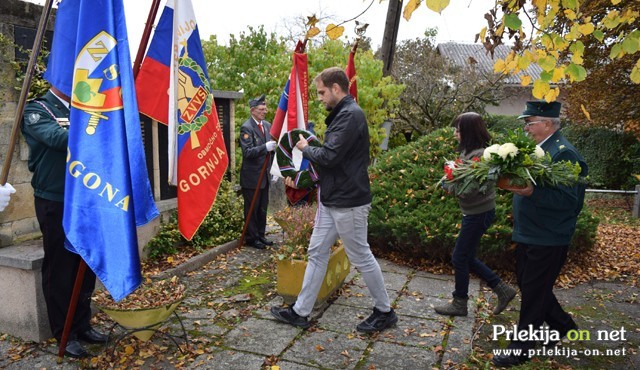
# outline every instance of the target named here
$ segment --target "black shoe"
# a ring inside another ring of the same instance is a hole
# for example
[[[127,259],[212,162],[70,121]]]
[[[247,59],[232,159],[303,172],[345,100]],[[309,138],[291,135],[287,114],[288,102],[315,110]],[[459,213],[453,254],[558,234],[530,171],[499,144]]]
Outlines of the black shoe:
[[[247,245],[256,249],[262,249],[260,250],[266,249],[266,245],[260,241],[258,240],[252,242],[248,243],[247,244]]]
[[[306,329],[310,327],[311,323],[309,322],[307,317],[303,317],[299,315],[293,310],[292,306],[284,307],[277,307],[275,306],[270,309],[271,314],[278,320],[288,324]]]
[[[79,341],[75,340],[69,340],[66,345],[65,351],[64,355],[68,357],[77,358],[83,358],[88,357],[90,356],[86,349],[81,345]]]
[[[561,342],[563,338],[565,338],[567,333],[572,330],[578,330],[578,327],[576,323],[572,320],[567,329],[562,331],[559,331],[560,335],[560,339],[559,341],[551,340],[547,343],[546,347],[548,348],[552,348],[556,346],[559,342]]]
[[[388,328],[397,323],[398,318],[393,309],[386,313],[380,311],[374,307],[373,312],[366,320],[357,325],[356,329],[361,332],[376,332],[381,331]]]
[[[79,340],[81,340],[87,343],[94,344],[105,344],[108,340],[108,336],[92,328],[91,328],[83,332],[77,334]]]
[[[259,240],[261,242],[265,245],[268,246],[273,246],[274,244],[274,242],[269,240],[264,237],[260,237]]]
[[[519,365],[524,363],[530,360],[530,358],[526,356],[518,356],[511,354],[506,355],[497,355],[493,357],[492,361],[493,365],[500,367],[510,367]]]

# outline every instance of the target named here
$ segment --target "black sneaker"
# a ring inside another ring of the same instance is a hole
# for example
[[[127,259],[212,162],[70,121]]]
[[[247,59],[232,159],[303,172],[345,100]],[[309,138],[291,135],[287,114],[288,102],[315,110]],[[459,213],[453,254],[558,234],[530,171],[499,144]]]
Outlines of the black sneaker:
[[[307,317],[303,317],[299,315],[293,310],[292,306],[284,307],[279,307],[275,306],[270,309],[271,314],[278,320],[288,324],[306,329],[310,327],[311,323],[309,322]]]
[[[374,332],[381,331],[390,327],[397,323],[398,318],[393,309],[386,313],[380,311],[374,307],[373,312],[366,320],[357,325],[356,329],[361,332]]]

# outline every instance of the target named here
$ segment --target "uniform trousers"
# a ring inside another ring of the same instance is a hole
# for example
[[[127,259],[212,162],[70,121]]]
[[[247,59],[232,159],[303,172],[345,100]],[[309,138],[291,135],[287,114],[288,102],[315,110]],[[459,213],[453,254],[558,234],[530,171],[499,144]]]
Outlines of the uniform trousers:
[[[62,202],[53,201],[35,197],[35,210],[43,237],[44,257],[42,268],[42,286],[52,335],[60,342],[80,261],[80,256],[67,250],[65,246],[65,236],[62,223],[64,206]],[[96,276],[91,270],[87,268],[81,289],[76,310],[70,332],[69,339],[76,339],[77,334],[85,331],[91,328],[90,323],[91,314],[90,301],[95,285]]]
[[[553,292],[553,286],[567,258],[568,246],[538,246],[519,243],[516,250],[516,270],[518,285],[520,289],[522,298],[518,326],[518,330],[527,330],[530,324],[533,330],[539,330],[545,321],[551,330],[557,330],[562,337],[570,330],[576,327],[570,315],[563,310]],[[536,343],[532,341],[525,342],[512,342],[509,347],[527,349],[533,348]]]
[[[373,299],[375,308],[383,312],[389,312],[391,307],[384,283],[384,279],[379,264],[373,255],[367,242],[368,218],[370,204],[349,208],[341,208],[327,207],[319,203],[313,230],[308,249],[308,261],[304,276],[302,287],[293,309],[299,316],[307,317],[312,311],[319,291],[324,280],[332,247],[339,236],[342,241],[348,258],[361,274]]]
[[[257,198],[246,230],[245,238],[246,244],[251,244],[257,240],[265,237],[267,213],[269,198],[269,185],[267,180],[267,183],[265,187],[258,190]],[[256,189],[242,188],[242,192],[244,201],[244,209],[245,223],[249,214],[251,203]]]

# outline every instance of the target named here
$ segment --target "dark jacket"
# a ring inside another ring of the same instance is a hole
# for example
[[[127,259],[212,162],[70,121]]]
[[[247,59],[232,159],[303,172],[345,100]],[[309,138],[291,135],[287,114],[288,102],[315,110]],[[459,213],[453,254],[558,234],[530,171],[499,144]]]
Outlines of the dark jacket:
[[[267,121],[263,121],[264,135],[254,120],[251,116],[241,127],[240,132],[240,145],[242,150],[243,158],[240,173],[240,184],[242,188],[253,189],[257,188],[259,177],[267,155],[266,142],[272,140],[270,133],[271,124]],[[270,169],[273,159],[273,155],[271,155],[260,186],[261,189],[268,185]]]
[[[364,113],[351,96],[346,96],[334,107],[325,121],[327,125],[324,143],[321,147],[315,147],[309,146],[304,149],[303,156],[318,166],[321,201],[327,207],[345,208],[361,206],[371,203],[372,197],[367,169],[370,162],[369,153],[369,135],[367,122]]]
[[[30,149],[28,168],[33,174],[31,183],[34,190],[34,195],[44,199],[63,202],[64,198],[65,172],[68,137],[68,130],[59,125],[55,118],[68,118],[70,113],[68,108],[55,96],[49,91],[45,95],[26,104],[23,117],[22,132]],[[37,102],[44,104],[50,110],[48,111]]]
[[[549,187],[535,186],[532,195],[528,197],[513,195],[513,209],[514,225],[512,240],[516,242],[538,246],[562,246],[569,245],[575,230],[578,215],[582,209],[585,191],[585,185],[580,184],[573,186],[567,186]],[[588,168],[582,156],[564,137],[559,130],[557,131],[540,146],[551,155],[553,162],[566,160],[579,163],[582,168],[581,176],[587,176]]]
[[[478,192],[474,194],[469,194],[462,196],[458,196],[458,200],[461,211],[464,215],[474,215],[483,213],[493,209],[495,209],[495,190],[493,186],[490,186],[486,193]],[[480,148],[469,153],[461,153],[459,158],[465,160],[470,160],[475,157],[482,158],[484,150],[484,148]]]

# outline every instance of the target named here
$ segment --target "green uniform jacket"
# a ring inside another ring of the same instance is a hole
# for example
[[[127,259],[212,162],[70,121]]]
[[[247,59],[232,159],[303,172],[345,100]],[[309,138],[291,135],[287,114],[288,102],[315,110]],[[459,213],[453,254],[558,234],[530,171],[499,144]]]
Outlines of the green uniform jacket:
[[[576,225],[578,215],[582,209],[585,191],[585,186],[580,184],[571,187],[567,186],[551,187],[534,186],[533,194],[529,197],[524,197],[514,194],[513,201],[513,207],[514,227],[511,239],[515,242],[537,246],[562,246],[570,244]],[[587,176],[588,168],[581,154],[564,137],[559,130],[557,131],[540,146],[550,154],[553,162],[566,160],[579,163],[582,168],[581,176]]]
[[[65,171],[68,137],[68,130],[61,127],[55,118],[68,118],[70,113],[68,108],[55,96],[49,91],[43,96],[26,104],[23,119],[22,132],[30,149],[28,164],[29,169],[33,174],[31,183],[34,189],[34,195],[44,199],[63,202],[64,198]],[[43,103],[51,111],[49,112],[36,101]],[[52,117],[51,113],[56,116]]]

